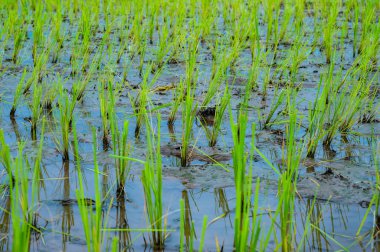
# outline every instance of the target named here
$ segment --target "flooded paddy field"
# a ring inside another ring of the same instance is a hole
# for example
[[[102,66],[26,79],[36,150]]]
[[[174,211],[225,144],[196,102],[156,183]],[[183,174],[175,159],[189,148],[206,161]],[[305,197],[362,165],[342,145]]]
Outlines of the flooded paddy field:
[[[172,1],[114,1],[56,1],[4,1],[0,8],[0,250],[5,251],[203,251],[373,251],[379,248],[379,139],[380,129],[379,102],[379,22],[380,4],[376,1],[308,1],[304,0],[248,1],[210,1],[206,0]]]

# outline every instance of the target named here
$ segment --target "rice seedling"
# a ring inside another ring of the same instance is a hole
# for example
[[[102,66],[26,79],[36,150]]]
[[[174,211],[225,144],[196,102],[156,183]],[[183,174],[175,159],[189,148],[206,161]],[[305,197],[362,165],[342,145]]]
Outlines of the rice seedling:
[[[14,40],[13,54],[12,59],[14,64],[17,64],[18,62],[18,57],[19,53],[23,46],[23,44],[25,40],[25,36],[27,28],[28,27],[24,24],[23,23],[24,20],[20,16],[15,13],[10,13],[10,16],[15,16],[17,17],[13,24],[12,28],[12,32],[14,35],[13,42]]]
[[[159,77],[161,73],[161,71],[155,71],[154,75],[150,81],[148,81],[149,75],[150,75],[153,68],[153,63],[150,63],[145,71],[138,95],[137,94],[136,98],[131,98],[130,94],[129,94],[132,106],[134,111],[137,118],[136,121],[135,136],[138,137],[142,124],[145,120],[146,115],[150,101],[149,93],[151,92],[153,86]]]
[[[63,89],[60,85],[60,94],[58,98],[59,114],[59,125],[60,123],[62,141],[60,142],[56,139],[56,144],[62,155],[62,159],[64,162],[69,160],[69,135],[71,131],[71,127],[73,120],[73,115],[76,103],[75,97],[70,98],[68,94]]]
[[[2,164],[6,171],[9,178],[9,181],[12,185],[14,179],[13,175],[12,158],[9,146],[6,143],[3,129],[1,129],[0,132],[0,144],[1,142],[0,148],[1,146],[0,151],[1,158],[0,160]]]
[[[361,30],[361,36],[358,48],[359,53],[366,51],[364,48],[367,44],[366,42],[369,36],[370,31],[371,32],[378,33],[378,23],[376,28],[376,9],[378,9],[378,3],[375,2],[377,1],[369,1],[363,6],[361,14],[362,23]]]
[[[4,30],[3,28],[1,33],[0,31],[0,38],[2,41],[0,44],[0,68],[2,68],[3,64],[3,59],[5,54],[5,50],[7,45],[10,38],[10,35],[8,29],[11,29],[9,28],[5,28],[11,26],[11,22],[10,19],[8,19],[4,21]]]
[[[41,105],[46,113],[51,114],[52,114],[53,109],[55,106],[56,98],[58,97],[60,86],[61,81],[53,81],[51,84],[44,80],[42,84],[44,92],[43,96],[43,100],[41,101]],[[59,80],[62,78],[58,75],[57,78]]]
[[[325,137],[322,143],[326,146],[330,146],[331,142],[338,131],[346,132],[358,121],[359,117],[359,111],[362,107],[362,105],[367,97],[372,81],[365,82],[359,81],[353,83],[352,87],[347,83],[340,87],[344,88],[342,90],[334,89],[332,93],[329,94],[329,100],[331,104],[329,107],[329,115],[328,120],[329,126]]]
[[[139,75],[142,76],[143,71],[144,61],[146,53],[147,48],[147,44],[146,40],[143,40],[141,46],[139,46],[139,52],[138,50],[139,58]],[[154,67],[152,63],[151,67],[151,71],[154,71]]]
[[[335,25],[338,14],[340,9],[340,5],[341,1],[329,1],[327,5],[324,7],[326,8],[324,12],[326,16],[325,19],[326,21],[323,26],[323,41],[324,49],[326,57],[326,62],[329,64],[331,61],[331,59],[334,49],[333,50],[334,45]]]
[[[23,92],[24,94],[28,93],[31,87],[37,83],[38,83],[42,82],[46,69],[46,65],[48,60],[49,54],[50,53],[46,50],[45,49],[37,58],[36,63],[33,70],[32,75],[25,84]]]
[[[114,108],[115,105],[114,100],[113,86],[112,81],[105,79],[103,79],[100,84],[99,87],[98,92],[100,108],[101,116],[102,120],[103,136],[103,147],[104,149],[108,149],[109,142],[108,138],[110,129],[109,130],[110,124],[110,114],[111,114],[115,113]]]
[[[326,132],[324,128],[325,118],[329,106],[326,102],[329,92],[329,88],[328,83],[322,88],[322,77],[318,86],[318,91],[315,99],[313,104],[309,103],[309,114],[308,118],[309,122],[308,133],[307,157],[314,158],[319,141],[323,138]]]
[[[214,147],[216,145],[218,136],[219,136],[220,131],[224,116],[224,113],[230,101],[231,96],[229,92],[228,87],[226,87],[222,97],[220,97],[218,102],[216,106],[215,107],[215,114],[213,120],[212,126],[212,130],[210,131],[208,130],[206,125],[204,125],[203,121],[207,120],[203,118],[202,113],[200,114],[202,124],[205,128],[206,126],[206,135],[209,140],[209,145],[210,147]]]
[[[217,93],[220,86],[222,84],[226,77],[226,71],[232,60],[232,54],[228,54],[226,53],[219,59],[223,62],[219,62],[219,67],[216,71],[215,74],[210,81],[206,94],[203,101],[200,106],[202,109],[207,107],[207,106],[211,101],[215,94]]]
[[[24,83],[26,75],[27,73],[25,68],[22,76],[19,82],[16,87],[15,93],[14,94],[12,107],[10,111],[10,117],[13,118],[14,118],[18,105],[19,105],[22,94]]]
[[[155,64],[153,68],[154,69],[159,69],[163,67],[164,63],[164,59],[165,57],[171,49],[173,44],[173,42],[169,41],[169,29],[167,25],[165,24],[161,26],[161,29],[159,35],[158,47],[156,53],[156,57]]]
[[[376,121],[376,116],[377,110],[378,112],[380,108],[380,104],[375,104],[375,101],[378,94],[376,93],[378,92],[373,92],[375,93],[370,94],[367,101],[366,106],[367,106],[366,110],[361,112],[361,114],[359,118],[359,122],[364,123],[372,123]]]
[[[268,50],[270,46],[271,39],[272,35],[275,42],[276,41],[278,30],[278,23],[279,15],[280,1],[273,1],[271,2],[262,2],[263,7],[265,14],[265,20],[267,25],[266,36],[266,40],[267,44],[266,45],[266,49]]]
[[[12,248],[13,251],[29,251],[31,244],[30,236],[32,232],[41,232],[36,225],[35,216],[35,208],[37,204],[37,198],[40,180],[39,173],[39,167],[42,156],[42,149],[44,141],[44,123],[43,123],[38,151],[32,175],[32,181],[30,186],[29,175],[31,168],[24,153],[25,143],[21,142],[19,143],[17,156],[13,159],[11,156],[9,147],[4,142],[2,138],[2,132],[0,133],[2,145],[2,159],[6,164],[10,170],[10,174],[14,173],[9,185],[10,189],[10,211],[12,223],[12,241],[13,239]]]
[[[35,10],[34,13],[33,35],[32,57],[35,65],[37,61],[38,49],[44,42],[43,29],[43,28],[46,17],[46,13],[43,12],[43,6],[41,5],[37,5]]]
[[[375,75],[373,79],[368,81],[366,80],[361,81],[355,85],[351,90],[351,92],[347,101],[345,112],[342,116],[342,118],[339,126],[339,130],[344,133],[346,133],[352,128],[354,124],[356,124],[360,117],[359,112],[362,108],[363,104],[365,104],[370,92],[370,88],[374,81],[377,76]]]
[[[168,125],[173,125],[174,122],[176,118],[176,114],[181,104],[184,99],[185,93],[185,88],[183,80],[181,79],[177,87],[174,89],[173,93],[174,98],[172,99],[174,100],[173,103],[168,120]]]
[[[31,136],[33,140],[36,140],[37,134],[37,124],[40,119],[40,117],[42,113],[42,108],[40,103],[42,99],[42,86],[35,84],[33,88],[32,99],[32,100],[29,104],[30,112],[31,110],[31,117],[30,121],[31,125]]]
[[[286,166],[286,170],[283,172],[279,181],[279,205],[277,209],[279,211],[281,227],[280,227],[282,251],[292,251],[295,246],[294,241],[293,231],[296,225],[294,221],[294,203],[295,199],[296,183],[298,175],[298,170],[303,151],[303,143],[297,141],[296,136],[297,132],[299,132],[298,118],[296,106],[296,94],[294,90],[289,90],[287,96],[287,100],[289,115],[289,122],[286,129],[286,155],[286,161],[285,159]]]
[[[111,114],[111,124],[112,146],[113,152],[115,156],[121,156],[128,157],[131,150],[131,146],[127,141],[129,125],[128,121],[125,121],[121,130],[118,129],[117,123],[117,119]],[[124,187],[126,178],[130,168],[128,160],[124,159],[116,160],[115,168],[116,170],[116,176],[118,191],[122,192]]]
[[[275,113],[278,109],[283,103],[286,96],[285,90],[278,91],[276,88],[270,109],[268,114],[264,123],[264,128],[268,128],[270,125],[276,123],[273,121],[271,122],[272,119]],[[275,118],[274,120],[276,120]]]
[[[165,241],[166,230],[166,225],[163,219],[164,218],[163,214],[162,175],[162,162],[160,150],[160,117],[158,114],[157,132],[156,137],[148,121],[146,137],[147,143],[147,152],[146,159],[144,163],[144,169],[141,175],[141,179],[144,189],[145,202],[148,219],[152,233],[150,239],[151,239],[151,243],[155,249],[163,249]]]
[[[234,225],[234,249],[237,251],[245,251],[248,247],[250,223],[249,219],[249,215],[251,203],[251,195],[252,191],[251,187],[252,181],[252,163],[246,169],[247,157],[245,150],[245,142],[248,120],[247,112],[242,108],[238,114],[238,124],[234,122],[232,112],[230,107],[230,119],[231,129],[233,136],[233,149],[232,156],[233,160],[234,176],[236,195],[236,207]],[[252,146],[254,146],[255,126],[252,124]],[[246,105],[246,102],[242,104]],[[253,153],[250,154],[252,157]]]
[[[65,39],[65,34],[63,30],[62,32],[63,20],[62,14],[63,10],[63,4],[62,2],[58,2],[56,6],[56,15],[52,16],[51,35],[48,37],[51,37],[51,42],[49,43],[54,43],[52,51],[52,63],[57,63],[59,59],[61,51],[62,51],[64,39]]]
[[[199,40],[198,34],[197,32],[194,36],[189,39],[187,47],[188,48],[186,58],[186,66],[185,81],[186,85],[195,85],[197,80],[196,64],[198,52]]]
[[[191,151],[190,148],[191,135],[193,123],[196,115],[197,108],[197,104],[194,105],[194,90],[188,82],[186,89],[186,94],[184,102],[182,104],[182,125],[181,150],[181,166],[184,167],[188,166],[190,162]]]
[[[30,204],[28,198],[29,185],[28,178],[28,170],[24,169],[25,165],[25,161],[23,157],[23,144],[21,143],[18,150],[18,155],[15,160],[12,160],[12,166],[14,170],[14,184],[15,185],[11,184],[11,214],[12,224],[14,228],[13,231],[12,237],[15,242],[13,243],[12,250],[17,251],[29,251],[30,245],[30,239],[32,227],[32,224],[31,224],[33,212],[31,211]]]
[[[281,24],[280,28],[278,32],[279,33],[278,37],[279,41],[282,41],[287,39],[287,33],[289,30],[289,28],[291,21],[292,16],[294,16],[296,11],[293,5],[292,1],[284,1],[284,11],[281,19]],[[297,14],[296,17],[298,17]],[[300,18],[299,18],[300,20],[302,19]]]

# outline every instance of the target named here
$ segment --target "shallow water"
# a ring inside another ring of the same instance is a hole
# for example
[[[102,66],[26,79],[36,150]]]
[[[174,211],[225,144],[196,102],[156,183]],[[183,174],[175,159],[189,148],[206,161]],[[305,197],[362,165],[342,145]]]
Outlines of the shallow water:
[[[326,234],[353,251],[372,249],[370,233],[359,243],[355,235],[367,210],[367,203],[371,200],[375,177],[373,146],[380,134],[380,122],[369,124],[356,124],[353,130],[356,134],[345,136],[337,134],[329,150],[319,146],[314,160],[304,159],[299,169],[298,196],[295,205],[295,224],[299,232],[297,239],[303,232],[307,213],[311,213],[311,221],[317,228],[312,229],[303,250],[334,251],[340,249],[339,245],[331,241]],[[200,236],[203,216],[207,214],[209,221],[205,242],[206,251],[215,251],[216,238],[225,251],[233,251],[233,229],[235,193],[232,161],[220,160],[221,166],[194,158],[189,167],[181,168],[179,159],[174,156],[163,156],[163,182],[164,210],[167,220],[168,236],[165,245],[165,251],[179,251],[179,198],[184,199],[189,219],[194,220],[197,237]],[[78,104],[74,113],[78,135],[82,169],[84,173],[87,198],[94,199],[93,157],[91,128],[95,126],[98,136],[97,157],[101,172],[102,195],[105,199],[103,209],[108,228],[131,228],[131,232],[107,231],[106,246],[110,246],[112,237],[118,236],[122,248],[138,251],[153,250],[147,243],[149,234],[136,230],[148,227],[144,206],[144,195],[139,176],[143,167],[138,163],[133,163],[125,187],[125,198],[116,199],[115,160],[111,155],[113,150],[103,150],[101,141],[102,130],[97,89],[101,69],[91,80],[82,103]],[[31,251],[85,251],[86,247],[79,213],[75,198],[75,191],[78,187],[78,180],[74,161],[64,164],[53,139],[59,138],[58,109],[54,107],[52,115],[45,114],[47,120],[41,174],[41,183],[37,224],[44,229],[41,235],[32,235]],[[10,49],[5,51],[2,73],[0,77],[1,98],[0,117],[0,128],[4,130],[6,140],[15,156],[17,152],[17,142],[26,141],[25,154],[32,163],[38,148],[38,142],[31,140],[28,105],[30,97],[25,98],[17,111],[15,121],[10,120],[8,116],[16,86],[25,67],[31,75],[33,67],[31,52],[33,32],[29,31],[26,43],[20,54],[21,63],[16,66],[10,61],[12,53]],[[275,84],[283,82],[286,77],[273,74],[265,100],[258,90],[254,91],[249,102],[249,122],[257,124],[256,145],[276,167],[280,167],[285,134],[283,124],[266,130],[261,127],[260,116],[268,113],[275,91]],[[141,80],[137,68],[139,59],[134,59],[128,75],[128,84],[118,96],[116,111],[120,127],[125,120],[129,121],[129,142],[133,145],[131,157],[144,160],[146,147],[144,125],[139,137],[135,138],[136,121],[128,94],[136,98]],[[317,48],[300,64],[297,83],[302,85],[297,98],[299,112],[306,117],[308,113],[308,105],[315,97],[320,76],[328,68],[324,54]],[[270,211],[277,209],[277,175],[259,156],[255,156],[253,174],[255,179],[259,177],[262,181],[259,196],[259,202],[264,231],[270,227]],[[198,118],[193,127],[193,143],[199,152],[207,154],[230,154],[233,143],[230,129],[228,112],[226,114],[216,148],[208,147],[207,138]],[[251,61],[250,51],[244,50],[241,54],[235,70],[228,73],[228,80],[232,95],[232,113],[234,117],[243,95]],[[64,44],[63,54],[58,63],[47,65],[48,73],[43,79],[48,83],[55,80],[58,73],[65,79],[65,88],[70,89],[75,79],[70,75],[70,36]],[[212,59],[206,43],[202,43],[198,59],[199,77],[196,97],[201,102],[208,87]],[[159,109],[161,116],[161,146],[174,146],[180,142],[182,125],[180,112],[172,130],[167,124],[170,108]],[[185,70],[185,63],[167,64],[154,87],[178,83]],[[11,249],[11,226],[6,212],[2,210],[0,218],[0,249],[6,251]],[[352,29],[350,26],[341,56],[335,65],[345,65],[345,70],[353,64],[352,39]],[[151,108],[171,102],[173,96],[171,90],[150,93]],[[362,233],[370,232],[375,224],[371,214],[364,223]],[[123,71],[122,64],[115,64],[115,81],[120,81]],[[279,45],[278,61],[283,60],[283,54],[290,46],[285,43]],[[258,69],[258,87],[262,86],[264,79],[264,65]],[[1,200],[2,208],[9,209],[9,199],[6,190]],[[304,139],[307,121],[304,117],[303,126],[297,136],[299,140]],[[94,50],[99,45],[102,33],[98,32],[93,42]],[[313,29],[311,17],[306,17],[305,21],[309,33]],[[152,127],[157,128],[156,115],[152,114]],[[154,57],[151,51],[147,53],[146,62]],[[7,183],[8,179],[3,171],[2,183]],[[271,236],[270,250],[276,248]],[[314,195],[319,200],[311,207]],[[260,41],[264,42],[266,34],[262,32]],[[119,46],[115,38],[114,42],[116,52]],[[247,143],[251,137],[251,132],[247,133]],[[37,139],[42,130],[38,127]],[[275,72],[276,66],[271,66],[271,71]],[[156,42],[149,48],[156,49]],[[127,54],[121,61],[128,61]],[[67,29],[76,29],[66,24]],[[282,111],[282,106],[275,113]],[[374,86],[378,88],[378,81]]]

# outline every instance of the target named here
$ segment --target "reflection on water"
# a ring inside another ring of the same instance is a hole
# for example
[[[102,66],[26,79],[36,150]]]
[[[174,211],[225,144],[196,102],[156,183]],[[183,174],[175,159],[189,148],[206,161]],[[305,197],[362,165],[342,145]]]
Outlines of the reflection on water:
[[[62,204],[62,219],[61,223],[62,229],[61,228],[62,236],[62,250],[66,252],[67,242],[70,242],[71,227],[74,226],[74,218],[72,206],[71,204]],[[64,169],[63,178],[63,200],[67,202],[71,201],[70,200],[70,191],[71,193],[70,185],[69,162],[64,162],[63,165],[63,171]]]
[[[167,207],[168,216],[168,228],[179,231],[179,202],[179,198],[183,198],[185,205],[185,235],[186,247],[190,244],[191,232],[194,232],[195,246],[199,243],[199,232],[202,224],[202,216],[208,215],[210,221],[207,230],[205,247],[211,250],[215,249],[215,239],[227,251],[231,251],[233,244],[233,235],[234,201],[234,188],[217,188],[208,190],[186,189],[179,182],[169,181],[164,181],[164,202]],[[347,246],[351,246],[350,250],[364,249],[369,250],[370,235],[363,236],[360,243],[353,235],[358,229],[367,209],[351,204],[338,204],[326,201],[315,201],[311,199],[298,199],[295,204],[296,241],[303,251],[333,251],[340,248],[338,243]],[[69,163],[64,163],[62,177],[62,196],[55,195],[55,200],[59,197],[60,201],[47,200],[49,211],[43,210],[37,214],[40,219],[52,220],[41,237],[33,236],[31,250],[46,250],[53,248],[65,251],[70,251],[80,248],[84,249],[85,244],[82,232],[81,221],[76,201],[71,198],[71,187],[70,168]],[[147,227],[144,211],[144,196],[137,194],[139,186],[136,182],[128,180],[125,189],[110,189],[107,176],[103,176],[103,198],[111,198],[107,192],[113,191],[115,201],[111,207],[110,216],[102,216],[108,219],[108,227],[118,229],[107,236],[116,235],[119,239],[119,251],[142,250],[141,244],[144,244],[142,232],[128,230]],[[10,234],[9,197],[5,196],[2,199],[2,209],[0,219],[0,228],[1,234],[0,247],[2,251],[8,250],[11,241]],[[259,195],[260,212],[262,216],[262,232],[269,230],[271,221],[269,211],[276,209],[276,196],[268,195]],[[371,214],[363,226],[363,233],[371,233],[373,225],[379,227],[380,217],[375,218],[375,224]],[[170,234],[166,242],[166,249],[175,250],[179,241],[177,232]],[[375,243],[372,245],[379,249],[379,232],[374,232]],[[61,228],[51,224],[55,221],[59,221]],[[107,174],[108,167],[104,165],[102,173]],[[60,238],[57,239],[56,233],[60,233]],[[183,187],[180,191],[172,189]],[[131,195],[131,199],[127,199],[127,195]],[[132,226],[128,219],[132,219]],[[58,213],[62,213],[58,216],[54,216]]]

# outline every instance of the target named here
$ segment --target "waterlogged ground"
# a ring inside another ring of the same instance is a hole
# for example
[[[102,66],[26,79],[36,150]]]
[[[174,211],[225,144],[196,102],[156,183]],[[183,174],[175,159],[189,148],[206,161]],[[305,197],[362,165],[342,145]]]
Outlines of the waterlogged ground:
[[[322,145],[318,147],[315,159],[303,159],[299,170],[298,191],[295,208],[297,229],[302,235],[307,214],[311,213],[311,221],[314,226],[310,231],[310,237],[304,245],[304,250],[331,251],[340,249],[339,244],[332,242],[331,237],[352,251],[367,250],[378,244],[368,244],[374,223],[373,214],[361,223],[367,210],[375,180],[374,149],[380,134],[380,122],[354,125],[353,133],[346,136],[336,135],[330,149],[324,149]],[[233,251],[233,226],[235,207],[234,181],[231,156],[231,149],[233,144],[230,127],[230,115],[226,113],[216,147],[208,147],[208,142],[199,117],[193,125],[194,156],[189,167],[181,168],[177,150],[181,140],[181,114],[179,113],[173,127],[168,127],[167,123],[170,107],[164,107],[158,110],[161,115],[161,142],[163,158],[163,183],[164,209],[167,219],[168,236],[164,251],[179,251],[179,198],[185,199],[187,224],[194,220],[197,238],[200,236],[203,216],[207,215],[209,220],[205,242],[206,251],[215,251],[217,242],[226,251]],[[97,87],[101,69],[91,79],[82,102],[77,105],[74,114],[78,133],[81,164],[84,174],[86,190],[90,205],[94,196],[93,152],[92,127],[98,129],[97,156],[102,175],[101,180],[104,214],[109,229],[106,247],[110,246],[112,237],[118,236],[122,248],[138,251],[152,251],[148,244],[148,233],[140,231],[148,226],[144,205],[144,194],[140,179],[142,164],[132,162],[129,176],[125,186],[125,196],[116,199],[115,159],[110,156],[113,150],[104,150],[102,144],[102,129]],[[78,180],[75,161],[63,164],[54,139],[59,139],[58,108],[53,108],[53,114],[45,114],[47,120],[42,164],[43,164],[37,223],[44,230],[42,234],[32,233],[32,251],[85,251],[86,247],[75,192],[78,187]],[[29,108],[30,94],[25,97],[17,111],[15,120],[10,120],[9,114],[16,86],[24,70],[30,75],[33,69],[31,54],[33,31],[28,31],[26,43],[20,54],[20,64],[14,65],[11,60],[12,54],[11,46],[5,48],[0,79],[0,128],[4,130],[6,140],[15,156],[18,150],[17,142],[26,142],[25,152],[31,162],[35,156],[39,142],[32,141],[29,122],[30,112]],[[249,120],[256,124],[256,146],[276,167],[282,168],[282,152],[285,135],[284,127],[280,124],[263,130],[261,117],[268,113],[275,91],[275,84],[281,83],[282,77],[273,74],[265,100],[259,88],[254,91],[249,102]],[[139,136],[135,137],[136,120],[129,97],[136,97],[142,80],[137,69],[139,58],[133,60],[127,77],[128,83],[117,98],[116,110],[120,127],[125,119],[129,121],[129,141],[132,146],[131,157],[144,160],[146,147],[144,125]],[[297,108],[305,118],[308,114],[308,104],[314,100],[321,74],[327,71],[326,58],[317,48],[300,64],[297,82],[300,86]],[[277,175],[259,155],[255,155],[253,166],[254,179],[261,178],[259,202],[264,231],[269,229],[271,216],[277,205]],[[150,94],[152,108],[170,103],[173,97],[173,90],[168,86],[177,85],[185,70],[185,63],[181,61],[165,65],[161,75],[153,87],[166,87],[153,90]],[[229,70],[228,79],[232,95],[231,104],[234,119],[245,89],[251,58],[250,53],[248,49],[241,53],[234,72]],[[70,49],[64,51],[58,63],[47,63],[44,81],[49,83],[55,80],[58,74],[64,78],[64,87],[70,90],[75,78],[71,76]],[[208,87],[212,59],[206,43],[201,43],[197,66],[200,71],[196,98],[201,102]],[[12,248],[10,217],[6,210],[0,213],[0,249],[6,251]],[[343,63],[348,69],[354,62],[351,37],[353,31],[351,25],[348,29],[348,38],[343,40],[342,57],[337,59],[336,65]],[[123,73],[123,61],[130,60],[126,55],[120,64],[114,64],[115,81],[121,81]],[[1,199],[1,209],[9,209],[10,201],[6,191]],[[102,33],[98,31],[92,45],[95,53],[99,45]],[[305,138],[307,122],[303,120],[303,126],[297,136],[300,141]],[[279,44],[278,60],[283,59],[282,52],[290,48],[288,44]],[[362,223],[362,233],[369,233],[360,241],[354,237]],[[1,177],[3,185],[9,182],[4,169]],[[72,38],[68,36],[62,47],[68,48]],[[264,74],[258,74],[258,86],[262,86]],[[312,30],[312,18],[306,17],[305,23],[310,24],[310,35]],[[145,62],[154,58],[149,50]],[[151,120],[156,129],[157,123],[154,113]],[[117,228],[130,229],[130,232],[112,230]],[[276,246],[271,239],[269,247],[271,251]],[[148,48],[155,49],[157,34],[152,45]],[[374,85],[374,91],[379,88],[378,78]],[[264,62],[257,72],[264,72]],[[210,155],[218,164],[206,159]],[[116,52],[119,46],[115,39],[114,44]],[[277,65],[273,64],[270,71],[275,71]],[[283,110],[285,106],[280,106],[276,113]],[[252,136],[248,131],[247,143]],[[265,41],[265,31],[260,40]],[[69,24],[65,22],[66,29],[70,30]],[[39,139],[40,126],[36,134]],[[314,196],[318,200],[313,203]]]

